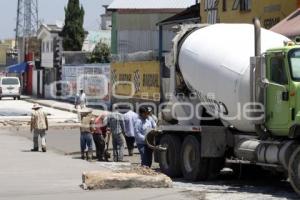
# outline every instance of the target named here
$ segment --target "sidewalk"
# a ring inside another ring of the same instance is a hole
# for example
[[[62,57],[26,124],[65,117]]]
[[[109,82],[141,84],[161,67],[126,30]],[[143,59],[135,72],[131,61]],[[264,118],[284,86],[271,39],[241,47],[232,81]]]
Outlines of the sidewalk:
[[[53,100],[37,98],[32,96],[22,96],[22,100],[32,103],[37,103],[43,106],[52,108],[64,111],[75,113],[77,114],[79,110],[75,109],[74,104],[67,102],[66,102],[59,100]],[[91,108],[93,112],[93,114],[98,115],[100,115],[103,111],[104,110],[93,108]]]

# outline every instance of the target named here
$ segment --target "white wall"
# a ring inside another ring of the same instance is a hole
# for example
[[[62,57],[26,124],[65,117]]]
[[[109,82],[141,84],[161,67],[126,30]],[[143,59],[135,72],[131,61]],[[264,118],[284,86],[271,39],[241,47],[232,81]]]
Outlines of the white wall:
[[[42,96],[43,92],[43,71],[39,71],[40,73],[40,90],[39,92]]]
[[[41,66],[44,67],[49,68],[53,68],[53,53],[43,53],[41,57],[42,57],[42,61]]]
[[[159,31],[145,30],[124,30],[118,32],[118,53],[121,54],[126,54],[135,52],[140,51],[146,51],[151,50],[155,52],[158,52],[159,46]],[[169,51],[172,47],[172,40],[176,34],[173,32],[165,30],[163,36],[163,50]]]
[[[35,70],[33,71],[32,84],[33,84],[32,87],[32,92],[34,96],[38,96],[38,92],[40,94],[42,94],[43,90],[43,75],[42,77],[43,73],[42,70]],[[38,91],[38,74],[40,79],[39,82],[40,86],[39,86],[40,91]]]
[[[42,51],[41,55],[42,59],[41,58],[42,62],[41,65],[42,67],[53,68],[53,35],[49,34],[49,35],[42,39],[42,43],[41,47]]]
[[[33,69],[32,84],[32,92],[33,96],[37,96],[37,79],[38,71],[34,70]]]
[[[175,14],[175,13],[153,13],[149,14],[137,13],[123,14],[117,13],[117,42],[118,54],[126,54],[135,52],[140,51],[146,51],[151,50],[158,53],[159,47],[159,29],[157,23]],[[172,47],[172,40],[175,34],[170,27],[164,27],[163,34],[163,51],[169,51]]]

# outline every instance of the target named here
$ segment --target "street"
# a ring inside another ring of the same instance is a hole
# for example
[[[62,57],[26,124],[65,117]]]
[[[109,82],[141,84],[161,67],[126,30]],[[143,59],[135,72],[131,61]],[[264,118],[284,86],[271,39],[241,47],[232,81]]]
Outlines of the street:
[[[125,169],[129,166],[127,163],[99,162],[89,162],[80,160],[79,157],[72,155],[64,155],[62,150],[67,146],[75,148],[78,144],[78,133],[71,137],[71,132],[66,132],[52,131],[48,134],[50,150],[46,153],[39,152],[34,154],[28,150],[32,147],[32,141],[19,132],[11,130],[0,130],[0,145],[2,149],[0,156],[3,160],[0,164],[0,199],[61,199],[65,198],[70,199],[103,198],[108,199],[135,199],[139,200],[146,199],[190,199],[213,200],[235,200],[256,199],[261,200],[298,199],[298,197],[287,182],[283,182],[268,180],[248,180],[240,181],[227,176],[221,177],[216,181],[192,183],[186,183],[179,180],[174,180],[174,187],[171,189],[141,189],[109,190],[85,191],[80,188],[82,172],[89,170],[116,170]]]
[[[217,180],[208,182],[186,183],[178,179],[174,179],[174,185],[172,189],[141,189],[111,190],[85,191],[80,188],[82,171],[91,170],[116,170],[127,169],[132,164],[138,166],[140,159],[136,149],[133,157],[128,157],[125,149],[125,160],[130,161],[125,163],[101,162],[90,162],[79,160],[79,132],[78,128],[67,128],[63,126],[50,129],[47,135],[47,143],[49,150],[47,153],[33,153],[29,151],[32,147],[32,135],[29,131],[29,126],[18,129],[8,126],[0,130],[0,145],[2,149],[0,156],[5,159],[0,164],[0,199],[60,199],[64,198],[81,199],[92,198],[119,199],[178,199],[233,200],[256,199],[263,200],[268,199],[272,200],[287,199],[298,199],[288,182],[282,181],[252,179],[248,180],[239,180],[227,175],[220,176]],[[15,113],[30,112],[32,104],[24,101],[3,100],[0,105],[2,109],[7,108],[13,108],[17,103],[19,109],[15,109]],[[54,109],[44,108],[44,110],[52,114],[50,117],[62,119],[67,116],[75,118],[78,115]],[[159,165],[155,164],[153,167],[157,169]],[[50,123],[55,123],[55,120]]]
[[[87,192],[80,188],[82,172],[88,170],[110,170],[97,163],[91,163],[52,152],[42,153],[33,153],[28,151],[31,146],[31,141],[24,138],[20,137],[9,131],[0,131],[0,144],[2,148],[0,155],[3,159],[0,163],[0,199],[53,199],[89,199],[89,198],[120,199],[187,199],[181,189],[136,189],[120,190],[122,191],[111,190]]]
[[[0,1],[1,14],[0,51],[0,186],[0,200],[22,199],[70,199],[74,200],[101,199],[148,200],[289,200],[300,199],[300,0],[160,0],[87,0],[18,0],[14,1]]]

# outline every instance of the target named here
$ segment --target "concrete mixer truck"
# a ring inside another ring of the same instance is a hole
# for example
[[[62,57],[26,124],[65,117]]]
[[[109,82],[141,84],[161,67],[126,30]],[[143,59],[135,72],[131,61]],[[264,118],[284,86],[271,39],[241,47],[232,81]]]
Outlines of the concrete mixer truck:
[[[182,176],[187,180],[205,180],[218,174],[225,165],[252,165],[259,166],[266,170],[286,175],[295,191],[300,195],[300,173],[298,169],[300,165],[300,46],[281,35],[261,28],[259,20],[255,19],[253,24],[226,24],[183,26],[174,39],[172,51],[166,60],[166,64],[170,69],[170,86],[171,94],[169,102],[163,104],[158,128],[147,135],[146,140],[148,146],[155,150],[155,161],[159,163],[162,172],[172,177]]]

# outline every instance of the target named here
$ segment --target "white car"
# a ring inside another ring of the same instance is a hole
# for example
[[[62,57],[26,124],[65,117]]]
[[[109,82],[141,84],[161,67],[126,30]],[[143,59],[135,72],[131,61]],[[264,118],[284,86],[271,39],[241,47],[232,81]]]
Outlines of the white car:
[[[21,87],[19,78],[15,77],[0,77],[0,100],[4,97],[11,97],[15,99],[13,100],[20,99],[21,95]]]

